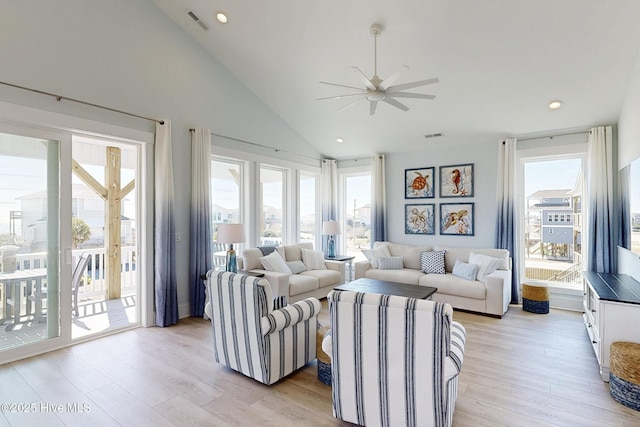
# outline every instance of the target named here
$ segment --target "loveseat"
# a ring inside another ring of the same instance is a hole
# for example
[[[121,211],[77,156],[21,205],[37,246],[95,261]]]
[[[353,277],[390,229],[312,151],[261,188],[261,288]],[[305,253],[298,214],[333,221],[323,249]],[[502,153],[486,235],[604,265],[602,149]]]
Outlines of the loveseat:
[[[285,296],[288,303],[296,302],[308,297],[323,298],[335,287],[345,283],[346,264],[340,261],[324,260],[324,255],[319,251],[315,251],[311,242],[305,242],[296,244],[279,246],[274,248],[250,248],[244,250],[241,262],[241,268],[256,273],[262,273],[270,283],[274,296]],[[263,257],[274,257],[275,252],[286,262],[284,267],[277,257],[266,264]],[[269,269],[265,268],[265,263]]]
[[[368,260],[355,262],[355,278],[367,278],[415,285],[436,287],[437,291],[431,298],[435,301],[449,303],[453,308],[485,314],[501,318],[508,309],[511,298],[511,259],[508,251],[501,249],[487,249],[434,246],[420,246],[399,244],[388,242],[375,242],[372,250],[363,250]],[[426,265],[434,255],[444,256],[444,265]],[[456,276],[452,273],[456,267]],[[470,258],[476,263],[470,263]],[[465,274],[471,271],[472,275]]]

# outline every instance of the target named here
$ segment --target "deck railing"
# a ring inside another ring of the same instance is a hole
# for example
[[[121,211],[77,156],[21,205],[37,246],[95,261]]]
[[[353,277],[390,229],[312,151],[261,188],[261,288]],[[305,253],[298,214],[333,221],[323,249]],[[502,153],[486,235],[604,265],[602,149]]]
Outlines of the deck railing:
[[[72,265],[75,266],[83,253],[87,253],[90,258],[87,268],[84,273],[78,293],[79,300],[93,298],[106,298],[107,290],[105,278],[105,256],[106,252],[105,248],[93,248],[91,249],[78,249],[72,251]],[[137,290],[136,269],[136,251],[134,246],[126,246],[121,248],[121,296],[135,295]],[[43,268],[47,267],[47,252],[37,252],[39,253],[20,254],[16,255],[17,265],[18,269],[28,269]]]

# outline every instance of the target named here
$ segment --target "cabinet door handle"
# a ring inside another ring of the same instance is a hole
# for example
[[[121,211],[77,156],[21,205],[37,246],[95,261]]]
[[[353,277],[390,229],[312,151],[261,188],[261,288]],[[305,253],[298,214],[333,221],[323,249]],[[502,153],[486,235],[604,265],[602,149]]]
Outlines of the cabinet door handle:
[[[596,340],[592,340],[593,345],[594,344],[597,344],[597,341]]]
[[[596,309],[591,309],[592,313],[595,313],[596,311]]]

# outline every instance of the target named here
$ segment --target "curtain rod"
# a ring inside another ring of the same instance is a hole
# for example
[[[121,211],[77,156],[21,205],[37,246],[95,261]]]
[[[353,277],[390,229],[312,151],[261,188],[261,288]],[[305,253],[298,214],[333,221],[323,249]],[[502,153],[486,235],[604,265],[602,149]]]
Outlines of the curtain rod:
[[[112,108],[68,97],[48,92],[22,86],[6,82],[0,81],[0,84],[36,93],[53,97],[58,101],[65,100],[74,102],[118,113],[150,121],[156,122],[162,125],[164,124],[164,121],[135,114]]]
[[[308,156],[291,151],[272,147],[265,145],[244,140],[237,138],[219,134],[212,132],[210,132],[211,135],[239,142],[250,145],[275,151],[276,152],[285,152],[290,153],[295,155],[313,160],[319,161],[324,160],[314,157]],[[194,133],[195,129],[190,127],[189,132]]]
[[[519,138],[516,136],[517,141],[527,141],[540,139],[544,139],[548,138],[552,139],[556,137],[568,136],[573,135],[586,134],[590,134],[591,132],[589,129],[588,131],[570,132],[566,133],[535,137],[525,138]]]

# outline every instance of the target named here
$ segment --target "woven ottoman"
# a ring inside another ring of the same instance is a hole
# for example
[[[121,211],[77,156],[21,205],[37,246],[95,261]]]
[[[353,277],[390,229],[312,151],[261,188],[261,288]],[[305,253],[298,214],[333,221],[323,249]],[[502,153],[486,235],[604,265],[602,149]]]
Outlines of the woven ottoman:
[[[625,406],[640,412],[640,344],[629,342],[612,342],[610,349],[610,373],[609,377],[610,393],[613,399]]]
[[[549,313],[549,292],[546,284],[523,284],[522,296],[523,298],[523,310],[533,313],[540,314],[545,314]]]
[[[318,379],[323,383],[327,385],[331,385],[332,378],[331,377],[331,360],[329,356],[322,350],[322,342],[325,336],[330,330],[330,326],[328,326],[318,328],[316,339],[316,353],[318,374]]]

